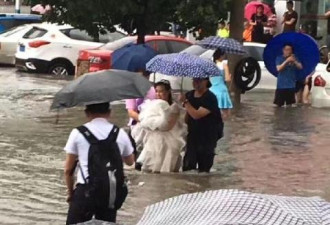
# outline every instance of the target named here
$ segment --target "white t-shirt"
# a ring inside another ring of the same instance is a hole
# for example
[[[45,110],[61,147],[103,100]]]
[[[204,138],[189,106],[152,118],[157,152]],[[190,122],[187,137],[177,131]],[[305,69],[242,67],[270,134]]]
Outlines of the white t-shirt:
[[[85,138],[77,129],[73,129],[70,135],[66,145],[64,149],[67,154],[77,155],[81,167],[85,178],[89,177],[88,170],[88,153],[90,146],[89,142]],[[102,140],[106,139],[109,135],[113,127],[113,124],[109,123],[106,119],[102,118],[97,118],[85,124],[85,125],[90,131],[98,140]],[[123,157],[126,157],[134,153],[134,149],[131,140],[127,134],[124,130],[120,129],[119,134],[118,132],[117,142],[120,152]],[[77,176],[77,183],[84,184],[84,181],[79,168]]]
[[[218,62],[216,63],[217,67],[221,70],[224,70],[224,64],[226,64],[223,60],[222,62]]]

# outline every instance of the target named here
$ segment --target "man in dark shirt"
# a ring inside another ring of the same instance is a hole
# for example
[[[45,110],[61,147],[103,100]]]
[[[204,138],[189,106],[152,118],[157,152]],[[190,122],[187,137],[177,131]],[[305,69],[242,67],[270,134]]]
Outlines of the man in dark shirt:
[[[252,42],[264,43],[264,26],[267,25],[268,18],[267,17],[264,13],[264,6],[262,5],[258,5],[257,8],[257,13],[253,14],[251,18],[250,24],[253,26],[252,37]]]
[[[325,17],[327,18],[327,47],[330,48],[330,10],[325,13]]]
[[[288,11],[286,12],[285,12],[282,24],[284,24],[283,28],[283,32],[295,32],[296,28],[297,20],[298,20],[298,16],[297,12],[293,10],[293,1],[288,1],[287,3],[287,7]]]
[[[187,150],[184,159],[183,171],[198,169],[199,172],[209,172],[212,166],[215,153],[215,149],[218,141],[222,134],[223,124],[220,111],[218,107],[216,96],[211,92],[209,91],[210,83],[208,79],[194,79],[193,82],[194,90],[187,93],[186,95],[186,99],[183,103],[187,113],[186,116],[186,121],[188,125]]]

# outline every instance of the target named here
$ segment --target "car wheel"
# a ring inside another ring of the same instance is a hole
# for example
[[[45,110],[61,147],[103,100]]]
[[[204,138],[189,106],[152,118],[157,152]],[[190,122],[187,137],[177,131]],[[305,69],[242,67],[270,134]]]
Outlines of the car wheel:
[[[251,90],[259,84],[261,77],[261,69],[259,64],[258,61],[251,57],[249,57],[241,60],[238,64],[235,69],[234,77],[236,85],[242,90],[242,93],[245,93],[247,91]]]
[[[72,70],[69,65],[62,63],[55,63],[50,67],[49,71],[49,75],[50,74],[56,77],[66,77],[70,75]]]

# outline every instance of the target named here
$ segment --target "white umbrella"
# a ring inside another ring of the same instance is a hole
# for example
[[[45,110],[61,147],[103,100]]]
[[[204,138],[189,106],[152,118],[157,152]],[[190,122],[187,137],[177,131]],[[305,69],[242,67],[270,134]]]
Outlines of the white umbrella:
[[[292,197],[269,195],[251,193],[237,190],[220,190],[201,193],[187,194],[168,199],[164,201],[147,207],[142,218],[137,225],[165,225],[169,224],[192,225],[250,225],[254,224],[259,225],[330,225],[330,203],[318,197],[307,198],[301,197]]]

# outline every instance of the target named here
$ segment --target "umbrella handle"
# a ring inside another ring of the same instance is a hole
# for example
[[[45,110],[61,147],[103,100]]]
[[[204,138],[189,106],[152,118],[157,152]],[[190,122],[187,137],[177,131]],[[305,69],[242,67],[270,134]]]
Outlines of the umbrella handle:
[[[57,125],[59,122],[59,116],[60,118],[59,111],[61,110],[58,109],[57,111],[55,123]]]
[[[181,83],[180,88],[181,90],[180,91],[182,95],[183,93],[183,81],[184,77],[181,78]]]
[[[154,85],[156,81],[156,73],[154,73],[153,80]]]

